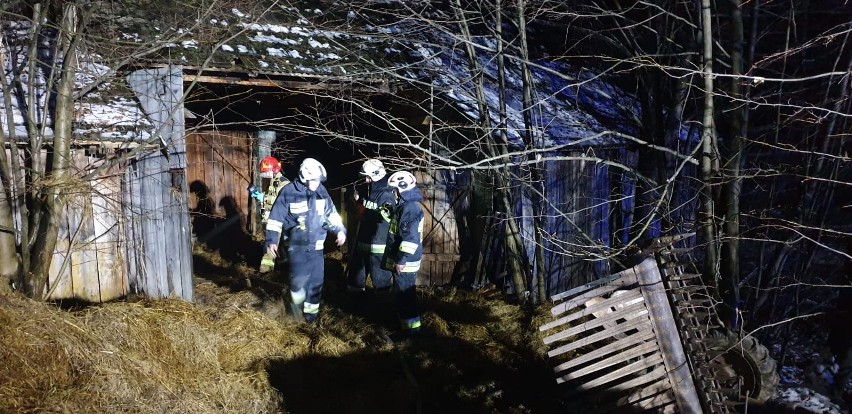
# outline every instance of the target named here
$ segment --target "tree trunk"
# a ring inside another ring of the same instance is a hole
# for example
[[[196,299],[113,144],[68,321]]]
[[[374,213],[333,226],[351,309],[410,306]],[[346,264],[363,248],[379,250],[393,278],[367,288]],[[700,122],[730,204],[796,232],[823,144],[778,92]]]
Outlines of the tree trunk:
[[[536,302],[541,303],[547,299],[547,270],[545,264],[545,260],[543,240],[544,224],[543,201],[546,197],[541,170],[533,151],[536,147],[537,136],[532,114],[533,102],[533,90],[534,86],[531,72],[528,65],[529,53],[526,29],[526,0],[517,0],[516,5],[518,16],[519,53],[521,60],[521,69],[523,85],[522,101],[524,125],[525,127],[523,135],[526,149],[530,150],[527,157],[529,164],[531,181],[530,186],[530,198],[533,217],[533,227],[535,246],[534,260],[537,289]],[[498,13],[497,25],[498,31],[502,23]],[[496,0],[498,4],[501,0]]]
[[[495,144],[491,124],[482,71],[476,59],[476,53],[472,43],[473,39],[469,29],[467,19],[461,6],[459,0],[452,0],[452,6],[459,24],[462,37],[465,43],[465,49],[470,71],[474,78],[475,90],[479,113],[479,122],[483,132],[480,139],[484,139],[491,156],[499,155],[503,161],[502,172],[495,174],[496,194],[498,206],[504,213],[504,232],[507,263],[511,272],[516,294],[522,303],[525,299],[527,274],[521,264],[521,256],[524,252],[520,240],[520,232],[516,221],[507,183],[509,158],[505,133],[505,127],[501,134],[502,142]]]
[[[77,64],[77,10],[74,4],[66,3],[64,7],[58,40],[63,58],[60,77],[56,90],[56,102],[53,127],[54,135],[52,153],[50,153],[51,167],[47,185],[43,192],[44,207],[32,256],[30,280],[28,284],[29,293],[33,299],[43,300],[51,262],[55,247],[59,224],[66,199],[63,188],[68,179],[71,154],[70,148],[74,115],[74,102],[73,98]]]
[[[713,285],[718,286],[717,274],[718,255],[716,245],[715,210],[713,193],[715,176],[713,167],[715,154],[714,105],[713,79],[712,26],[711,0],[701,0],[702,42],[703,50],[704,104],[702,122],[703,126],[701,144],[702,150],[700,166],[700,173],[702,185],[700,192],[700,207],[699,222],[701,241],[705,248],[704,269],[704,275]]]
[[[743,142],[747,128],[744,113],[746,106],[741,102],[743,97],[740,77],[743,73],[743,56],[744,34],[740,0],[731,0],[732,5],[731,18],[731,70],[732,78],[729,92],[731,96],[729,112],[729,142],[726,148],[723,172],[724,178],[719,206],[724,210],[723,223],[723,235],[720,254],[720,288],[722,297],[738,308],[740,302],[739,293],[739,240],[740,234],[739,207],[742,184],[741,170]]]
[[[17,232],[14,217],[16,194],[14,184],[19,173],[20,169],[13,166],[5,150],[0,152],[0,190],[3,198],[0,202],[0,292],[8,290],[10,282],[17,281],[20,270],[20,261],[16,246]],[[0,90],[4,99],[5,119],[10,120],[14,119],[11,89],[11,82],[7,81],[5,71],[0,71]],[[16,154],[14,122],[8,122],[8,137],[5,129],[0,125],[0,145],[4,148],[9,147],[12,154]],[[5,56],[6,52],[4,39],[0,36],[0,68],[6,67]],[[17,159],[13,156],[12,161]]]

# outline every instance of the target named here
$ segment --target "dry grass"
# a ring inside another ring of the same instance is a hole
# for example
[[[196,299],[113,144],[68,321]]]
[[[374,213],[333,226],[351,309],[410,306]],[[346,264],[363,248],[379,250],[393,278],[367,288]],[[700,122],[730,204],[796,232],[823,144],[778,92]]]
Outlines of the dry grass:
[[[0,294],[0,412],[251,413],[366,413],[455,412],[486,413],[555,412],[554,380],[544,357],[545,349],[535,329],[548,317],[544,309],[526,309],[464,291],[422,291],[424,333],[418,339],[390,345],[384,338],[396,329],[389,297],[357,301],[327,285],[321,321],[317,326],[298,325],[284,316],[280,285],[256,278],[250,290],[238,287],[252,271],[220,266],[213,257],[207,257],[211,279],[198,279],[195,304],[176,300],[118,302],[70,310],[8,294]]]

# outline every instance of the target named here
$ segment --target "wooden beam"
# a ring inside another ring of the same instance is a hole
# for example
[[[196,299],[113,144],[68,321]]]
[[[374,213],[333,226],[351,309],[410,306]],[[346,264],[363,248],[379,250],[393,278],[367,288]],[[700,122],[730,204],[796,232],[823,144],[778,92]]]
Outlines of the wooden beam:
[[[264,87],[303,91],[338,90],[345,89],[351,91],[388,93],[390,90],[388,81],[371,82],[367,81],[359,82],[349,82],[307,81],[287,80],[263,78],[247,78],[235,76],[226,76],[196,75],[188,73],[184,75],[184,82],[194,82],[212,84],[221,84]]]

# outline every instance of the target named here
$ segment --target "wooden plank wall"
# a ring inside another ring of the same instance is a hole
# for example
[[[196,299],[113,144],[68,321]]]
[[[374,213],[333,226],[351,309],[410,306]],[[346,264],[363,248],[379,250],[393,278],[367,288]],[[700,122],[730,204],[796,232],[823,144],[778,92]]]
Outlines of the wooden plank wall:
[[[123,219],[120,179],[116,174],[120,174],[121,168],[115,167],[104,175],[89,181],[74,182],[61,218],[57,242],[48,276],[47,297],[52,300],[77,299],[92,302],[103,302],[127,295],[127,277],[122,256],[122,239],[118,237]],[[73,163],[78,172],[101,162],[98,158],[87,157],[84,150],[74,150],[72,154]]]
[[[137,284],[148,298],[177,297],[192,301],[194,289],[192,281],[192,255],[190,241],[189,208],[187,203],[186,162],[186,144],[183,105],[183,76],[181,67],[171,66],[167,67],[136,70],[128,75],[128,83],[154,126],[154,136],[160,139],[161,151],[140,155],[133,166],[133,174],[127,176],[126,190],[138,194],[139,214],[140,225],[136,227],[137,242],[141,247],[137,253],[141,259],[136,262],[142,267],[137,276],[144,280]]]
[[[587,246],[591,243],[586,237],[592,237],[591,229],[593,216],[590,209],[591,189],[591,164],[572,161],[551,161],[546,164],[545,180],[547,195],[551,207],[545,206],[545,220],[546,232],[550,239],[546,243],[545,258],[549,272],[550,282],[549,294],[564,291],[589,282],[595,279],[592,263],[587,260],[588,256],[582,246]]]
[[[447,187],[440,178],[441,171],[415,172],[419,187],[424,197],[422,205],[424,212],[424,225],[423,256],[421,268],[417,278],[417,285],[444,285],[450,282],[453,271],[459,259],[459,235],[456,223],[456,219],[452,207],[454,200],[448,196]]]
[[[235,202],[239,213],[245,217],[250,208],[248,188],[253,169],[252,155],[252,139],[250,133],[242,131],[201,131],[187,135],[187,180],[190,184],[200,182],[209,190],[208,197],[213,203],[215,216],[222,218],[227,216],[226,205],[231,199]],[[190,194],[189,208],[196,208],[199,202],[197,194]],[[243,219],[241,228],[245,228],[245,220]]]

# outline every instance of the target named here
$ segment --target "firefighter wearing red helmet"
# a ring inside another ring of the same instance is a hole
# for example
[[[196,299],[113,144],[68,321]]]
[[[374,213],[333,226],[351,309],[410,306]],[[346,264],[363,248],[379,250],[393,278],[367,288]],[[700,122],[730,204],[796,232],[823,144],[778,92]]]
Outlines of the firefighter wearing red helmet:
[[[267,189],[263,192],[257,190],[252,187],[252,197],[256,199],[261,206],[261,220],[265,228],[268,221],[271,209],[280,191],[290,182],[282,173],[282,167],[279,161],[275,157],[267,156],[259,163],[259,175],[263,184],[265,184],[261,186]],[[276,257],[268,253],[270,252],[264,252],[259,268],[260,272],[264,273],[272,271],[275,267]],[[282,262],[285,257],[283,255],[278,259]]]

